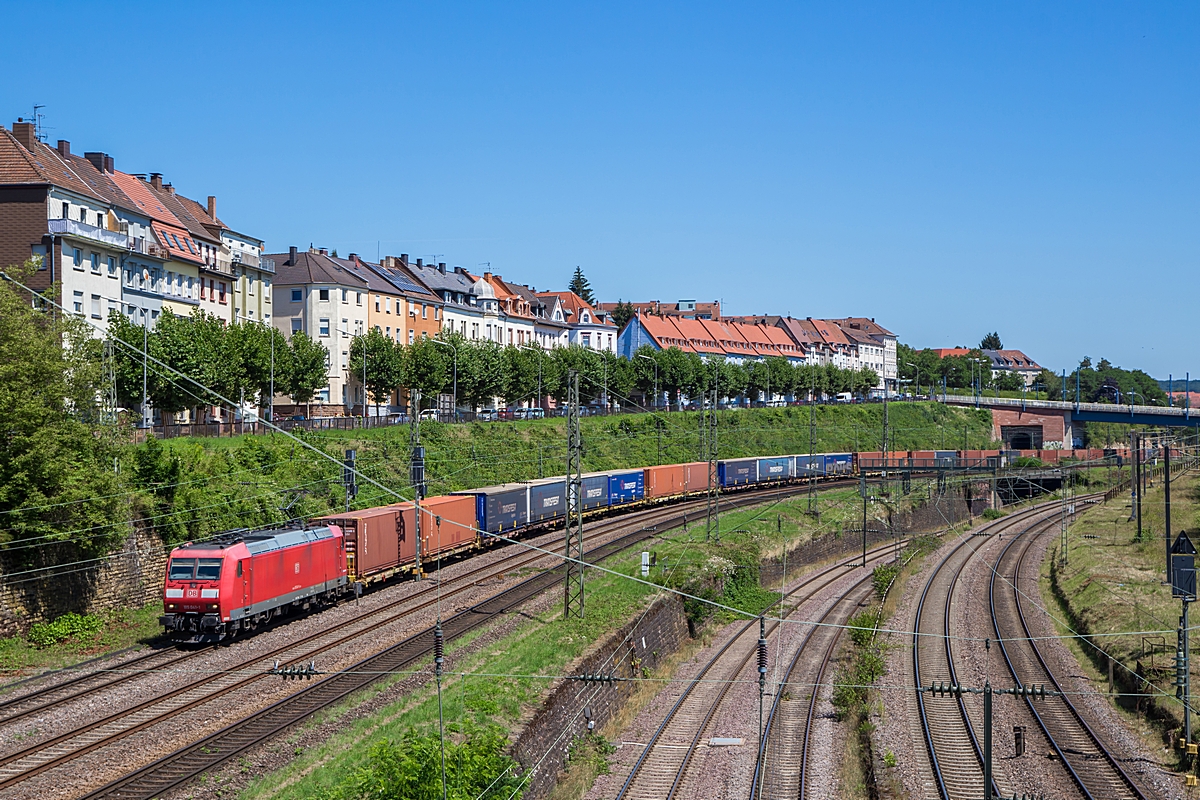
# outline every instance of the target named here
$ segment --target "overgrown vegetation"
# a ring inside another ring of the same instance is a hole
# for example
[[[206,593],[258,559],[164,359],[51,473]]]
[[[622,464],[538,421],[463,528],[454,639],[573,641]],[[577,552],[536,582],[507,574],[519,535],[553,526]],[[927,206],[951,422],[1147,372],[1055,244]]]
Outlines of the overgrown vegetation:
[[[523,792],[519,765],[504,752],[509,744],[505,730],[497,725],[482,726],[467,723],[448,725],[444,754],[438,734],[420,734],[411,730],[405,732],[398,741],[380,740],[370,746],[367,763],[337,785],[321,793],[322,800],[444,800],[473,800],[486,794],[519,800]],[[443,762],[445,766],[445,793],[443,793]]]
[[[48,623],[36,623],[30,626],[26,639],[37,648],[46,648],[70,640],[81,643],[94,637],[102,629],[104,622],[100,617],[91,614],[85,615],[74,613],[68,613]]]
[[[32,626],[28,635],[0,639],[0,679],[9,678],[36,670],[65,667],[99,654],[132,646],[148,644],[162,633],[156,620],[163,610],[160,604],[153,604],[141,609],[131,609],[92,615],[67,615],[48,624]]]

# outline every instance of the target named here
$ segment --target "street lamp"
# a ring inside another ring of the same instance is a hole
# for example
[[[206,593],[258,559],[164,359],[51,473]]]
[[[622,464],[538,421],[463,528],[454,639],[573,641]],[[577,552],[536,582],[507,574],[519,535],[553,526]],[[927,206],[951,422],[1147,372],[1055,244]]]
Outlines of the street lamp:
[[[905,365],[909,366],[914,368],[915,374],[915,394],[919,397],[919,369],[915,363],[909,362],[905,362]]]
[[[651,361],[654,367],[654,384],[655,388],[654,407],[656,410],[659,397],[658,392],[658,378],[657,361],[653,358],[644,354],[636,354],[638,358],[646,359]]]
[[[259,322],[265,326],[269,332],[271,348],[270,353],[270,394],[268,402],[268,421],[274,424],[273,401],[275,392],[274,385],[274,369],[275,351],[274,328],[272,325],[268,325],[264,320],[252,320],[240,312],[235,311],[236,317],[240,317],[245,320]]]
[[[544,350],[539,347],[536,348],[529,345],[519,345],[519,348],[536,352],[539,354],[538,361],[538,398],[539,408],[544,409],[542,393],[542,358],[544,354]]]
[[[452,396],[453,410],[453,417],[454,421],[458,422],[457,405],[457,350],[454,344],[434,338],[429,340],[436,344],[448,347],[453,351],[453,392]]]

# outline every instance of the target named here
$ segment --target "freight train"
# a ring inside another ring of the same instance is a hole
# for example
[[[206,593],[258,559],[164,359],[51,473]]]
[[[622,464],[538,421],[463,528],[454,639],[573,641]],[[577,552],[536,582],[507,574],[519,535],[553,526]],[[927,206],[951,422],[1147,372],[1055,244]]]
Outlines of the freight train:
[[[564,476],[476,489],[422,500],[418,527],[415,504],[408,502],[318,517],[299,529],[229,532],[211,540],[179,546],[170,553],[164,583],[164,614],[159,620],[170,637],[178,643],[212,643],[248,633],[278,617],[330,605],[370,584],[416,569],[419,526],[421,563],[480,547],[498,534],[505,536],[550,528],[566,517],[568,482]],[[1002,461],[1009,453],[994,451],[919,451],[879,453],[826,453],[726,460],[717,462],[717,482],[723,491],[735,491],[767,484],[840,477],[883,468],[937,469]],[[705,493],[709,487],[708,461],[589,473],[582,475],[582,506],[587,515],[609,513],[618,508],[672,501]],[[1077,451],[1073,455],[1088,457],[1089,451]]]

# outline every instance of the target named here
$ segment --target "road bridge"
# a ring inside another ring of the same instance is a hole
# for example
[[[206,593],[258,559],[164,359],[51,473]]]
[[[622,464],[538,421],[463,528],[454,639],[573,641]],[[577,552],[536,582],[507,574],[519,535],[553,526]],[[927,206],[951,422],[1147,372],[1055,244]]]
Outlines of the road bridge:
[[[1074,440],[1073,422],[1098,422],[1167,427],[1200,427],[1200,413],[1192,415],[1190,407],[1168,407],[1152,405],[1131,405],[1026,399],[955,396],[946,395],[942,401],[948,404],[986,408],[992,411],[994,439],[1003,441],[1009,449],[1042,449],[1047,443],[1057,443],[1064,448],[1072,448]]]

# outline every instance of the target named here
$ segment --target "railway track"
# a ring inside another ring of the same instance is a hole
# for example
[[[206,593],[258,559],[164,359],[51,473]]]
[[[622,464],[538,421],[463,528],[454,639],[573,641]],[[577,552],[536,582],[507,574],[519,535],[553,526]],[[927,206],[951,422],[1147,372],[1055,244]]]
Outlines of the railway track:
[[[989,586],[989,597],[993,628],[1009,671],[1018,687],[1037,683],[1061,692],[1061,687],[1047,664],[1030,626],[1026,612],[1030,596],[1037,594],[1037,566],[1027,562],[1027,557],[1037,539],[1045,531],[1030,531],[1008,543],[996,560]],[[1104,798],[1146,800],[1146,795],[1102,741],[1077,707],[1065,695],[1036,700],[1025,698],[1028,709],[1058,755],[1059,761],[1086,798]]]
[[[812,796],[809,757],[815,735],[814,718],[821,686],[826,683],[829,665],[840,643],[844,625],[869,598],[873,589],[870,575],[852,587],[825,611],[794,653],[786,669],[784,678],[774,696],[759,750],[759,765],[749,794],[750,800],[802,800]],[[784,694],[785,688],[794,685],[808,689],[788,689],[790,696]]]
[[[265,666],[278,659],[281,665],[299,665],[421,610],[475,588],[479,584],[533,564],[547,557],[542,553],[519,549],[480,570],[443,582],[439,594],[436,580],[409,596],[368,612],[334,630],[321,631],[246,659],[216,675],[204,675],[136,705],[102,717],[89,719],[67,732],[0,758],[0,790],[157,724],[163,720],[264,679]],[[129,664],[120,665],[121,672],[97,681],[94,672],[80,685],[48,687],[46,691],[8,701],[12,710],[0,723],[6,723],[70,703],[137,677],[144,668],[176,667],[201,655],[211,648],[198,651],[176,652],[175,657],[144,665],[132,670]],[[634,525],[655,526],[681,513],[678,507],[643,510]],[[596,526],[589,538],[593,542],[631,525],[627,518]],[[693,508],[690,504],[682,509],[682,514]]]
[[[317,681],[279,701],[161,759],[92,792],[86,797],[154,798],[301,721],[317,711],[369,685],[384,674],[404,669],[432,651],[433,628],[427,628],[360,662]],[[682,526],[695,508],[703,507],[703,500],[638,511],[614,521],[600,532],[595,525],[589,539],[626,529],[626,533],[589,551],[589,561],[598,561],[628,548],[661,531]],[[561,567],[539,573],[498,594],[443,621],[443,628],[447,641],[482,626],[560,581]],[[31,769],[0,779],[0,789],[65,764],[81,755],[109,745],[119,739],[172,718],[183,709],[177,705],[137,721],[132,727],[100,737],[97,724],[88,727],[98,731],[82,749],[60,754],[46,752],[45,743],[30,749]],[[333,633],[315,634],[306,641],[310,647],[302,654],[289,652],[279,657],[281,665],[309,663],[315,645],[324,652],[355,636],[369,635],[381,623],[375,623],[366,630],[331,642],[317,640]],[[265,674],[266,666],[277,655],[258,655],[238,679],[219,688],[222,695],[260,680],[280,680]],[[725,501],[726,507],[759,504],[806,490],[800,485],[742,494]],[[489,573],[508,572],[547,556],[518,549],[511,560],[485,568]],[[190,709],[218,696],[211,692],[188,703]],[[477,572],[462,578],[472,586],[482,580]],[[445,582],[442,586],[441,601],[451,595]],[[437,602],[431,597],[421,608]],[[415,607],[401,613],[411,614]]]
[[[696,778],[691,770],[692,758],[726,696],[756,653],[759,628],[758,620],[752,618],[724,644],[689,682],[646,744],[617,795],[617,800],[671,800],[680,793],[689,794],[684,787]],[[847,568],[857,566],[844,561],[810,575],[785,596],[796,603],[788,616],[794,614],[800,604],[822,590],[844,578]],[[868,551],[868,566],[886,562],[896,551],[891,544]],[[779,622],[767,625],[767,637],[777,632]],[[811,634],[798,645],[802,650],[811,639]]]
[[[937,793],[944,800],[976,800],[984,795],[983,757],[982,749],[963,698],[937,696],[917,691],[916,699],[921,727]],[[912,640],[913,657],[911,678],[914,686],[927,686],[935,681],[958,684],[950,626],[954,590],[964,569],[977,551],[970,543],[977,537],[971,536],[960,542],[936,566],[927,581],[919,600]],[[1009,515],[986,526],[989,534],[1004,533],[1030,525],[1054,513],[1056,508],[1041,505]],[[998,795],[1012,794],[1011,790],[1001,791],[1000,781],[994,779],[992,791]]]

